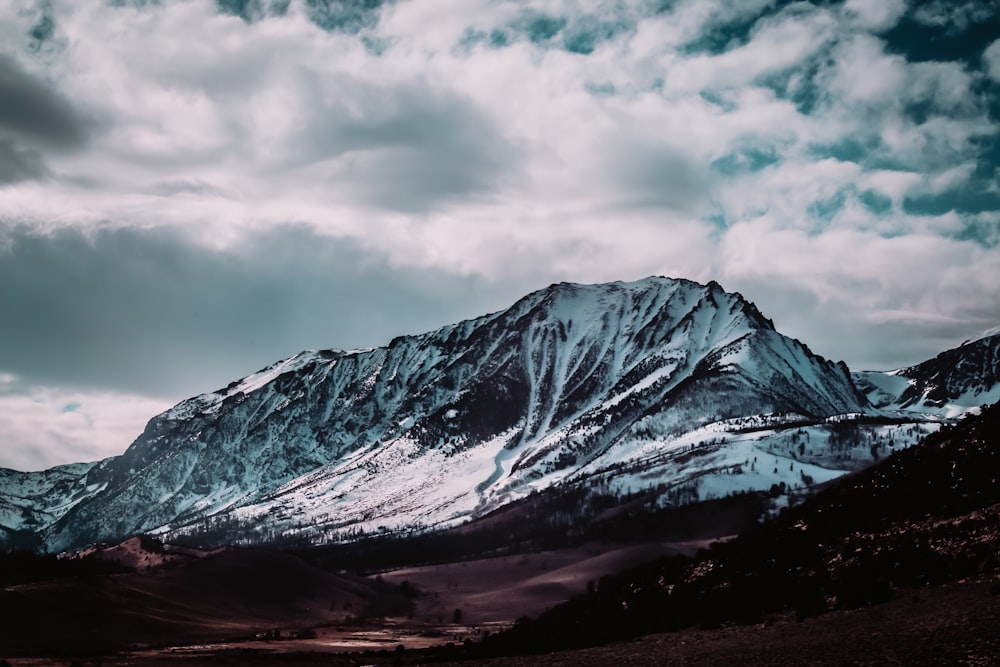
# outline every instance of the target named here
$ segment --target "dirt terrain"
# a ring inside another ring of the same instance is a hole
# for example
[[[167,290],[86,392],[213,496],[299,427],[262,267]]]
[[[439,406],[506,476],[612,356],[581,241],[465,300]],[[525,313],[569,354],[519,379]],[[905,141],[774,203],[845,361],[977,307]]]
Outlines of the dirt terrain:
[[[664,555],[684,554],[691,555],[708,544],[706,540],[690,542],[658,542],[626,546],[597,544],[576,548],[395,570],[380,575],[384,581],[399,584],[407,581],[422,593],[416,600],[415,619],[431,625],[438,624],[458,617],[464,625],[495,627],[508,625],[518,618],[535,616],[545,609],[587,589],[588,582],[595,583],[601,576],[617,572]]]

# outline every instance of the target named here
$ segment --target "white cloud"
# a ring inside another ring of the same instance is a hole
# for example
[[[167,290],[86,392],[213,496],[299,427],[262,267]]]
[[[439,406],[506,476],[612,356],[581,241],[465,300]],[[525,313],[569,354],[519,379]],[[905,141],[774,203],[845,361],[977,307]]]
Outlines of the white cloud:
[[[49,68],[68,100],[103,120],[105,129],[88,151],[50,161],[57,178],[45,185],[23,183],[0,192],[0,207],[19,219],[117,221],[134,220],[209,230],[208,237],[233,237],[233,228],[301,222],[379,246],[382,215],[391,215],[395,225],[419,225],[424,216],[490,217],[505,225],[521,202],[536,211],[589,210],[652,205],[647,215],[676,221],[709,211],[708,201],[732,202],[742,179],[709,181],[704,172],[711,161],[754,148],[796,165],[808,159],[809,146],[862,136],[883,142],[883,151],[907,165],[930,159],[943,170],[969,149],[970,138],[990,129],[971,116],[968,74],[948,63],[910,64],[886,53],[880,40],[851,32],[832,12],[799,5],[758,22],[745,44],[719,53],[691,55],[680,49],[706,31],[754,16],[765,4],[684,2],[664,14],[649,17],[608,5],[549,4],[544,11],[572,22],[585,15],[635,23],[587,56],[520,40],[500,50],[482,43],[464,50],[457,47],[470,28],[485,31],[512,25],[525,10],[520,3],[409,2],[383,6],[380,23],[363,35],[383,44],[378,54],[355,35],[320,30],[296,3],[287,16],[248,23],[216,11],[213,2],[203,1],[142,7],[95,5],[58,5],[57,30],[65,46]],[[800,112],[790,100],[777,98],[768,77],[780,75],[801,88],[817,63],[824,104],[814,116]],[[908,98],[935,103],[942,117],[920,125],[905,120],[901,103]],[[745,210],[786,204],[789,189],[773,178]],[[851,4],[844,9],[870,23],[897,13],[889,5],[874,13]],[[677,38],[650,39],[670,25]],[[609,86],[610,97],[593,94],[594,87]],[[816,182],[803,192],[829,189]]]
[[[818,236],[787,228],[767,217],[733,226],[720,246],[725,283],[758,295],[758,304],[765,313],[773,313],[779,329],[802,338],[819,353],[836,358],[848,355],[854,367],[886,369],[916,362],[933,355],[925,339],[961,341],[964,332],[980,332],[990,327],[1000,314],[1000,254],[972,243],[945,240],[935,234],[914,234],[889,239],[871,231],[836,229]],[[777,288],[787,283],[787,291]]]
[[[906,0],[881,0],[874,2],[867,0],[847,0],[843,7],[844,14],[853,22],[863,29],[875,31],[883,31],[893,27],[907,10]]]
[[[667,95],[693,94],[749,85],[762,77],[800,66],[816,53],[825,48],[834,35],[835,20],[822,10],[804,14],[780,15],[775,19],[762,21],[748,43],[719,54],[706,54],[690,57],[678,52],[664,58],[665,77],[664,90]]]
[[[901,97],[908,79],[906,62],[903,57],[886,53],[881,40],[864,34],[858,34],[847,38],[835,47],[833,53],[835,64],[829,72],[829,77],[825,82],[825,91],[830,104],[847,106],[855,110],[872,111],[883,111],[894,106]]]
[[[983,59],[990,77],[995,81],[1000,81],[1000,39],[997,39],[987,47],[983,54]]]
[[[929,104],[936,113],[952,115],[961,118],[974,115],[978,110],[980,102],[972,92],[973,82],[972,77],[961,63],[951,62],[921,62],[909,64],[909,81],[904,91],[905,100],[910,103]]]
[[[63,463],[91,461],[121,454],[142,431],[149,418],[171,407],[168,402],[134,395],[102,391],[76,390],[39,386],[26,386],[9,373],[0,376],[0,430],[4,435],[4,446],[0,451],[0,466],[21,470],[39,470]]]
[[[860,190],[872,189],[890,198],[895,206],[900,206],[905,195],[922,182],[922,177],[919,173],[896,170],[878,169],[864,172],[858,176],[857,184]]]

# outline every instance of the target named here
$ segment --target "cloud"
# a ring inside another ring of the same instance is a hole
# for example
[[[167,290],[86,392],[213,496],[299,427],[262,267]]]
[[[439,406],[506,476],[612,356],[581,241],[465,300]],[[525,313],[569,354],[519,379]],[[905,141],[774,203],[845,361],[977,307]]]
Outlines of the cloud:
[[[398,269],[352,242],[317,236],[301,226],[247,236],[238,245],[215,251],[172,231],[119,228],[86,234],[68,228],[42,235],[18,226],[4,233],[0,261],[0,311],[6,313],[0,324],[0,369],[45,386],[92,387],[179,399],[190,393],[212,390],[265,365],[306,348],[363,347],[383,344],[397,334],[423,332],[457,319],[479,315],[484,304],[504,305],[527,289],[524,285],[492,285],[476,279],[461,279],[439,271]]]
[[[983,61],[990,77],[995,81],[1000,82],[1000,39],[991,43],[983,53]]]
[[[41,178],[47,175],[48,171],[41,156],[37,151],[19,148],[12,139],[5,137],[0,137],[0,185],[26,180]]]
[[[122,453],[141,432],[150,418],[170,407],[165,401],[145,398],[123,393],[71,390],[31,385],[10,374],[0,374],[0,429],[4,434],[5,447],[0,451],[0,466],[24,471],[41,470],[57,465],[72,462],[94,461]]]
[[[22,140],[48,147],[61,148],[76,148],[82,145],[87,135],[87,124],[69,102],[47,85],[30,74],[11,56],[0,52],[0,132],[10,133]]]
[[[821,235],[785,228],[778,221],[762,218],[733,227],[722,242],[720,270],[724,283],[752,295],[763,311],[773,317],[778,328],[807,342],[815,351],[833,358],[847,357],[853,368],[888,369],[916,363],[994,326],[1000,315],[1000,255],[975,243],[944,239],[933,233],[923,233],[887,238],[874,231],[837,227]]]
[[[0,53],[0,186],[24,181],[45,178],[51,174],[41,151],[78,149],[85,143],[89,129],[88,124],[70,103],[46,83],[26,71],[16,59],[5,53]]]
[[[844,14],[865,29],[880,32],[893,27],[905,13],[907,8],[905,0],[883,0],[879,2],[869,2],[865,0],[848,0],[843,7]]]
[[[611,168],[614,172],[621,192],[625,195],[619,205],[625,206],[661,208],[682,213],[695,212],[705,204],[710,187],[707,171],[700,162],[695,162],[687,151],[663,141],[644,139],[637,133],[609,146],[605,154]]]
[[[345,76],[332,90],[326,80],[327,95],[306,102],[307,114],[300,123],[300,128],[290,140],[300,167],[319,170],[330,183],[351,190],[360,201],[380,208],[411,212],[425,212],[444,202],[470,195],[488,193],[499,187],[516,156],[490,117],[469,100],[445,90],[428,94],[433,86],[408,83],[380,88]],[[325,86],[321,84],[310,89],[321,92]]]

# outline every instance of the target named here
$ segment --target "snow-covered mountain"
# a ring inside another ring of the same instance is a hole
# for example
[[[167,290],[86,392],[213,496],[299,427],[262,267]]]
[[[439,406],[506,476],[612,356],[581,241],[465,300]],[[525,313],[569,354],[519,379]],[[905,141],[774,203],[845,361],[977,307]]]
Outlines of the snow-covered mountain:
[[[993,331],[975,341],[967,341],[959,347],[945,351],[933,358],[911,367],[885,372],[866,371],[853,373],[855,382],[873,405],[879,408],[922,412],[949,417],[961,414],[973,408],[1000,400],[1000,332]]]
[[[63,465],[36,472],[23,472],[0,468],[0,545],[7,543],[21,546],[18,535],[23,534],[30,537],[33,533],[53,523],[76,504],[97,492],[100,485],[88,485],[85,480],[90,472],[105,462]],[[25,546],[32,546],[32,540],[28,539]]]
[[[442,528],[466,521],[530,494],[581,485],[607,494],[653,488],[667,504],[749,489],[795,489],[826,480],[872,461],[881,449],[906,445],[936,427],[936,423],[865,423],[881,416],[856,388],[846,367],[814,355],[801,343],[779,334],[751,303],[717,285],[651,277],[638,282],[597,285],[558,284],[525,297],[505,311],[451,325],[423,335],[399,337],[384,347],[355,351],[306,351],[213,392],[189,399],[155,418],[122,456],[54,474],[58,482],[29,482],[10,471],[0,484],[0,521],[8,530],[37,535],[46,549],[57,550],[137,533],[223,535],[228,539],[259,541],[296,535],[320,542],[364,532]]]

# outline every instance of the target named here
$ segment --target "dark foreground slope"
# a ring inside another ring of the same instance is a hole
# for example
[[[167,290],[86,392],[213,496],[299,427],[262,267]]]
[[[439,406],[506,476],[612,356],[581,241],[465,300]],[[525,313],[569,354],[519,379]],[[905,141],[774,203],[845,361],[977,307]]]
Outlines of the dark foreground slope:
[[[705,627],[766,622],[775,615],[791,612],[801,620],[831,611],[854,609],[910,595],[928,586],[997,576],[1000,566],[1000,404],[928,438],[923,445],[895,454],[871,469],[835,485],[774,520],[725,543],[718,543],[696,560],[668,559],[601,581],[591,591],[483,643],[483,654],[534,652],[606,643],[644,634],[696,626]]]
[[[979,581],[928,588],[915,595],[900,596],[884,604],[847,611],[836,611],[799,622],[792,617],[777,615],[766,623],[660,633],[595,647],[529,655],[443,662],[441,667],[472,665],[479,667],[642,667],[733,666],[864,666],[905,665],[909,667],[937,667],[943,665],[973,665],[992,666],[1000,664],[1000,638],[995,631],[1000,625],[1000,595],[990,592],[991,586]],[[322,663],[303,660],[295,664],[347,665],[351,663]],[[401,661],[397,664],[427,664]]]

